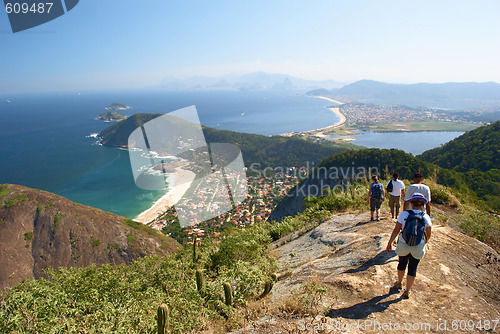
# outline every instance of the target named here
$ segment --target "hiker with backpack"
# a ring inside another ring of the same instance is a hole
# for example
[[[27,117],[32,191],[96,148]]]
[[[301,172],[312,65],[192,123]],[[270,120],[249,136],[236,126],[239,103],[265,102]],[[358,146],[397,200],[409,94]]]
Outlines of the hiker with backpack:
[[[415,280],[417,267],[420,261],[425,256],[425,246],[431,236],[431,229],[432,223],[430,217],[425,211],[425,204],[428,202],[422,193],[413,193],[410,199],[406,200],[412,204],[412,209],[407,211],[403,211],[398,218],[386,248],[389,254],[392,250],[392,244],[399,233],[399,238],[395,252],[399,257],[399,263],[397,269],[397,281],[394,286],[395,289],[402,289],[402,283],[407,266],[408,267],[406,287],[401,298],[408,299],[413,284]]]
[[[381,205],[384,199],[385,192],[382,183],[380,183],[378,178],[375,174],[372,177],[372,182],[370,185],[369,189],[367,202],[370,206],[371,216],[371,221],[375,220],[374,219],[374,214],[376,210],[376,220],[379,221],[380,219],[379,214]]]
[[[405,195],[405,186],[403,182],[399,178],[399,173],[396,172],[392,175],[394,179],[389,181],[386,186],[386,189],[390,196],[389,201],[389,205],[391,213],[392,218],[398,217],[400,208],[401,194],[404,199]]]
[[[411,209],[410,205],[412,204],[409,200],[414,193],[419,193],[423,195],[427,201],[425,207],[426,212],[430,217],[430,211],[431,193],[430,188],[426,185],[422,183],[424,179],[424,175],[418,170],[413,177],[413,181],[414,183],[409,186],[406,192],[405,196],[405,200],[403,210]]]

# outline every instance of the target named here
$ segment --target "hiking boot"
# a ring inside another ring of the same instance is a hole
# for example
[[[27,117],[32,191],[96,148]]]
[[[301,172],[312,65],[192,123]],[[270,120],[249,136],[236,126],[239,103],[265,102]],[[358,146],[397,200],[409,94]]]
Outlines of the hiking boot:
[[[379,221],[380,219],[377,215],[376,221]]]
[[[400,282],[396,282],[393,287],[394,289],[401,290],[402,288],[402,283]]]
[[[404,291],[401,297],[404,299],[409,299],[409,294],[411,293],[407,290],[404,290]]]
[[[371,217],[370,221],[374,221],[374,219],[375,218]]]

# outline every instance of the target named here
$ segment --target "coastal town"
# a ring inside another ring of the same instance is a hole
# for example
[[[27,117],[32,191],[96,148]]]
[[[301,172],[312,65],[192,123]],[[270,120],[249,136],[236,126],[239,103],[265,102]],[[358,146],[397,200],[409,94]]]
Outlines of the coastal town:
[[[233,227],[243,228],[254,223],[267,220],[275,207],[279,202],[303,177],[297,167],[289,167],[285,173],[273,170],[271,178],[261,172],[255,173],[247,173],[246,182],[241,182],[242,175],[235,171],[230,171],[224,176],[217,172],[209,174],[195,183],[187,196],[174,206],[170,206],[148,223],[151,227],[164,233],[183,243],[193,243],[195,235],[198,242],[208,237],[214,239],[218,238],[221,231]],[[329,127],[305,132],[284,134],[284,136],[296,136],[307,137],[311,140],[329,140],[331,135],[345,132],[339,140],[350,141],[352,137],[346,135],[354,135],[356,130],[376,125],[392,125],[400,126],[399,131],[409,131],[403,127],[414,122],[425,124],[431,121],[442,126],[442,122],[457,124],[467,123],[467,113],[452,113],[447,111],[398,105],[383,106],[364,103],[346,103],[326,97],[319,97],[339,104],[327,107],[338,116],[339,121]],[[205,160],[206,152],[191,152],[190,160],[199,162]],[[191,164],[181,167],[193,171],[194,166],[204,165],[201,163]],[[243,191],[241,187],[246,184],[248,188]],[[235,184],[239,184],[240,190],[236,190]]]
[[[307,131],[295,132],[283,134],[285,136],[300,138],[320,143],[331,140],[336,141],[351,142],[355,140],[354,136],[362,131],[384,132],[431,131],[469,131],[483,124],[478,121],[478,116],[482,113],[478,110],[455,111],[422,107],[413,107],[402,105],[378,105],[367,103],[345,103],[325,96],[315,96],[338,104],[326,107],[336,114],[339,119],[337,123],[324,128]]]
[[[468,122],[467,113],[453,113],[437,109],[412,107],[401,105],[388,105],[388,106],[363,103],[348,103],[340,106],[340,112],[346,116],[346,125],[351,126],[363,126],[381,123],[428,121],[459,122]]]
[[[198,242],[207,237],[215,239],[219,237],[221,231],[233,227],[243,228],[254,223],[267,220],[270,216],[271,212],[278,203],[301,179],[299,170],[295,167],[290,167],[286,173],[276,172],[271,178],[263,175],[251,176],[247,176],[248,195],[241,204],[217,217],[201,222],[192,224],[182,228],[179,223],[178,214],[172,206],[149,225],[153,228],[163,232],[182,243],[193,243],[193,238],[196,234]],[[206,202],[206,193],[194,191],[190,202]],[[210,204],[220,206],[221,202],[215,201]]]

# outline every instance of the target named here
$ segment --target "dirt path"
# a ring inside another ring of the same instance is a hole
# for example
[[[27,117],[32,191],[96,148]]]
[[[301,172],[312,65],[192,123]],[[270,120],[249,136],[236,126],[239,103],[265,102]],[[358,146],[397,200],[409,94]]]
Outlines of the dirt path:
[[[251,326],[236,333],[441,333],[500,333],[500,263],[492,262],[500,256],[486,245],[434,220],[433,232],[425,258],[420,263],[410,299],[401,299],[401,293],[390,289],[395,280],[398,258],[395,253],[387,254],[385,248],[395,221],[386,216],[379,222],[369,222],[369,213],[355,214],[336,215],[315,229],[277,249],[283,277],[274,287],[268,303],[282,306],[290,299],[291,291],[299,289],[303,283],[314,281],[330,287],[322,302],[326,316],[320,311],[315,319],[310,316],[294,316],[286,312],[275,312]]]

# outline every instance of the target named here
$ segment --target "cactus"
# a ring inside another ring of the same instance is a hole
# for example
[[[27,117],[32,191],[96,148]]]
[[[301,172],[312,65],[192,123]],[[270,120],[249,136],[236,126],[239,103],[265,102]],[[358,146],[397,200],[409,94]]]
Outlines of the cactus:
[[[169,309],[167,305],[163,304],[158,307],[158,312],[157,310],[158,316],[157,315],[158,328],[158,334],[165,334],[169,329]]]
[[[274,282],[269,280],[270,281],[266,281],[264,288],[264,292],[256,299],[261,299],[267,296],[270,292],[271,291],[274,284]]]
[[[271,278],[273,282],[277,282],[278,281],[278,277],[276,273],[272,273],[274,274],[271,274]]]
[[[201,269],[197,269],[199,270],[196,270],[196,280],[197,290],[200,291],[201,291],[204,285],[204,278],[203,271]]]
[[[276,273],[274,273],[270,275],[271,280],[266,281],[264,288],[264,292],[256,299],[260,299],[263,298],[269,294],[272,289],[274,285],[274,283],[278,281],[278,277]]]
[[[226,305],[231,306],[232,306],[233,302],[233,298],[231,285],[227,282],[223,284],[224,289],[225,303]]]
[[[196,252],[197,244],[197,236],[195,233],[193,240],[193,263],[197,262],[197,256]]]

